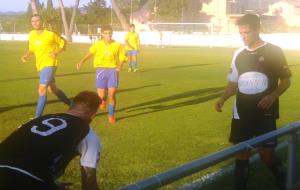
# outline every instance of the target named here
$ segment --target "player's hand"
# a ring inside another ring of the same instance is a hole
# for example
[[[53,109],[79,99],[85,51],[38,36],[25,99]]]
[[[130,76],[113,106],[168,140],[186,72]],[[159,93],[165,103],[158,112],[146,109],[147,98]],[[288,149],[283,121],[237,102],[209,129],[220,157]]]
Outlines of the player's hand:
[[[121,68],[120,67],[116,67],[115,70],[118,72],[120,72]]]
[[[221,97],[215,104],[215,110],[218,112],[222,112],[222,108],[224,104],[224,101]]]
[[[263,109],[269,109],[273,104],[277,97],[274,93],[272,93],[262,98],[257,105],[258,108]]]
[[[26,63],[28,56],[29,55],[25,55],[21,57],[21,59],[22,63]]]
[[[79,63],[76,64],[76,69],[79,71],[82,63],[81,62]]]
[[[53,59],[56,59],[57,55],[58,54],[54,52],[50,52],[52,53],[49,53],[49,57]]]

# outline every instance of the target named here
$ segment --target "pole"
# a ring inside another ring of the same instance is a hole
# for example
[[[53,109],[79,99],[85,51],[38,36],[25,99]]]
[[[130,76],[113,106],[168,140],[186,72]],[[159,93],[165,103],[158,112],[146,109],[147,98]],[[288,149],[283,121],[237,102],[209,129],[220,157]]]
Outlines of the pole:
[[[288,140],[289,144],[288,145],[288,160],[287,177],[287,189],[289,189],[295,184],[296,180],[297,170],[296,172],[297,166],[297,157],[296,153],[297,147],[297,134],[290,134]]]

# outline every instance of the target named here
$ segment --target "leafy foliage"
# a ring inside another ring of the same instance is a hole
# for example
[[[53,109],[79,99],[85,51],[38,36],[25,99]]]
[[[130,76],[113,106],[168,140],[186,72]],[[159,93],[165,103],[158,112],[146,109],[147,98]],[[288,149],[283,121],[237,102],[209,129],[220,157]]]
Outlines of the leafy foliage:
[[[84,11],[85,13],[82,21],[84,22],[82,23],[93,24],[109,24],[110,22],[110,8],[108,8],[105,0],[95,0],[90,2],[85,6],[84,7]]]

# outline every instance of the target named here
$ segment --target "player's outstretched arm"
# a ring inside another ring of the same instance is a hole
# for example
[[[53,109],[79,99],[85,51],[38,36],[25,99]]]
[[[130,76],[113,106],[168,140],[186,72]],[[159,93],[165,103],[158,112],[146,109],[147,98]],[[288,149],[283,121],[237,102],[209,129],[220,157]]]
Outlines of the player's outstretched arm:
[[[85,63],[88,59],[89,59],[94,55],[92,53],[88,52],[80,61],[80,62],[76,64],[76,69],[79,70],[80,70],[81,65]]]
[[[96,178],[96,170],[95,168],[85,167],[81,167],[81,172],[82,186],[82,190],[99,190],[98,184]]]
[[[215,103],[215,110],[219,112],[222,112],[222,108],[226,100],[232,96],[236,94],[237,88],[237,83],[231,82],[229,82],[225,88],[223,93],[219,100]]]

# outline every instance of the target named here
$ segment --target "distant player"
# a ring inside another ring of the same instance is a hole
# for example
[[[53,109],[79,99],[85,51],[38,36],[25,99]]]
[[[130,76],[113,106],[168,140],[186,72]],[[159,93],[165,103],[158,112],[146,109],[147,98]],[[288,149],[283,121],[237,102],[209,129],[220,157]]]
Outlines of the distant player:
[[[70,105],[70,101],[62,90],[58,89],[55,83],[55,79],[54,78],[58,63],[57,56],[63,51],[65,46],[65,42],[63,38],[57,34],[53,32],[47,30],[43,28],[43,23],[42,19],[40,15],[32,15],[31,22],[33,29],[29,34],[29,48],[27,52],[20,58],[24,64],[30,56],[34,53],[36,60],[36,67],[40,77],[38,90],[39,96],[35,117],[38,117],[42,115],[47,99],[47,87],[48,91],[53,93],[63,102],[68,105]]]
[[[80,69],[81,65],[93,56],[94,56],[94,62],[93,64],[96,69],[96,84],[97,92],[102,101],[100,108],[105,111],[106,107],[106,102],[107,94],[108,92],[108,112],[109,116],[108,118],[110,123],[115,123],[116,121],[115,115],[116,99],[116,94],[118,85],[119,75],[119,71],[121,70],[123,63],[127,60],[125,49],[121,44],[117,42],[112,39],[112,34],[113,32],[111,26],[101,26],[101,32],[102,40],[98,41],[90,47],[89,51],[81,60],[76,66],[78,71]]]
[[[135,25],[133,24],[131,24],[129,30],[130,30],[125,37],[125,47],[127,51],[128,61],[129,67],[128,72],[129,72],[133,71],[134,72],[138,71],[138,63],[137,56],[139,51],[140,45],[140,40],[139,35],[135,30]]]
[[[279,117],[279,96],[283,94],[290,86],[290,72],[284,54],[280,48],[264,41],[260,37],[260,20],[257,15],[247,14],[240,18],[237,22],[240,34],[245,46],[236,52],[232,61],[230,72],[228,76],[229,81],[222,96],[216,103],[215,107],[220,113],[225,102],[231,96],[235,95],[236,97],[231,125],[230,142],[236,144],[271,131],[276,130],[276,121]],[[261,145],[258,149],[261,159],[271,171],[274,175],[280,190],[285,190],[286,182],[286,175],[281,161],[275,154],[274,149],[277,143],[276,138]],[[246,190],[247,183],[249,172],[249,162],[250,152],[246,151],[236,155],[235,168],[234,174],[236,190]]]
[[[67,183],[56,184],[55,180],[61,176],[69,163],[76,155],[80,155],[81,176],[82,190],[99,190],[96,178],[96,170],[99,159],[101,146],[100,142],[97,136],[89,126],[89,124],[95,116],[101,101],[96,93],[88,91],[84,91],[76,95],[67,113],[63,113],[46,115],[32,120],[26,123],[21,126],[3,141],[0,144],[0,190],[19,190],[23,189],[30,190],[67,190]]]

